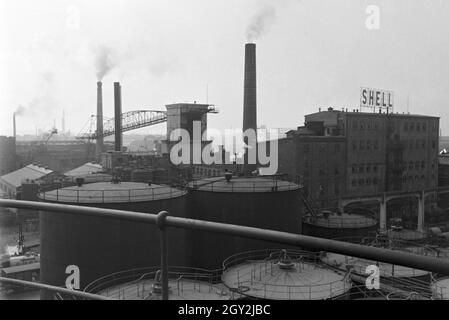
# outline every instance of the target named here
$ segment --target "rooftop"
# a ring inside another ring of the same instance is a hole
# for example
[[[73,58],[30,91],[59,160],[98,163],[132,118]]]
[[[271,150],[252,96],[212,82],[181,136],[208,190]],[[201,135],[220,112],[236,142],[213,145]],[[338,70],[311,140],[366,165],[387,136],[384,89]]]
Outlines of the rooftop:
[[[22,182],[26,180],[36,180],[41,178],[47,175],[52,173],[53,171],[46,168],[31,164],[27,166],[5,175],[0,178],[12,186],[17,188],[21,186]]]
[[[390,113],[382,112],[384,113],[374,112],[365,112],[349,110],[347,111],[340,110],[329,108],[328,110],[324,110],[306,115],[307,116],[317,115],[322,114],[337,114],[354,115],[375,116],[381,116],[402,117],[406,117],[427,118],[435,118],[439,119],[440,117],[425,115],[424,115],[405,113],[394,112]]]
[[[89,162],[77,168],[71,170],[65,173],[66,176],[75,177],[75,176],[79,176],[101,172],[103,171],[103,167],[99,164],[95,164]]]

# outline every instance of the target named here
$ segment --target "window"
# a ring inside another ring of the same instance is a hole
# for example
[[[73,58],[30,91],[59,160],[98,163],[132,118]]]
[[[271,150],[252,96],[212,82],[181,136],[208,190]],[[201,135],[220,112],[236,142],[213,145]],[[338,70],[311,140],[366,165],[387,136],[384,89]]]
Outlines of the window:
[[[374,124],[374,127],[376,130],[379,129],[379,123],[377,120]]]
[[[353,145],[353,149],[354,151],[357,150],[357,144],[354,140]]]
[[[367,178],[366,181],[366,183],[369,187],[372,183],[372,182],[371,178]]]
[[[336,168],[335,167],[334,172],[335,175],[339,175],[339,170],[340,169]]]
[[[416,129],[419,133],[421,131],[421,127],[420,123],[417,123],[416,125]]]
[[[422,129],[425,133],[427,129],[426,123],[423,123],[422,125]]]
[[[373,181],[373,185],[378,185],[379,181],[378,182],[378,178],[374,178]]]
[[[373,167],[373,172],[376,173],[378,172],[378,167],[376,166]]]
[[[365,142],[362,140],[361,139],[359,146],[360,150],[364,150],[365,146]]]
[[[408,131],[408,123],[407,121],[404,125],[404,131]]]
[[[410,131],[414,131],[415,126],[413,122],[410,124]]]
[[[371,167],[369,164],[366,168],[366,172],[369,173],[371,172]]]
[[[374,141],[374,149],[377,150],[379,149],[379,143],[376,139],[376,141]]]
[[[364,168],[365,167],[361,166],[359,168],[359,173],[364,173]]]
[[[352,165],[352,173],[357,173],[357,166],[356,165]]]
[[[310,145],[308,144],[304,144],[304,153],[308,153],[310,150]]]
[[[371,150],[371,142],[369,139],[367,142],[367,150]]]
[[[364,129],[365,128],[365,124],[362,120],[360,123],[360,129]]]

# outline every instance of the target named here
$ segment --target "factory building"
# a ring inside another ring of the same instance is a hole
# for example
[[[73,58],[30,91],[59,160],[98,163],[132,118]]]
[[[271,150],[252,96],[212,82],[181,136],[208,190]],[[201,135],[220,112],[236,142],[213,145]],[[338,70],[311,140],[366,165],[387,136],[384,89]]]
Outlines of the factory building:
[[[279,172],[300,176],[305,187],[313,198],[322,206],[336,206],[339,197],[363,197],[390,191],[415,191],[438,188],[438,150],[439,118],[426,116],[404,114],[351,112],[330,109],[305,116],[305,126],[287,133],[287,138],[279,140]],[[398,199],[390,201],[389,210],[395,215],[404,215],[410,218],[416,214],[416,205],[413,200]],[[436,196],[429,196],[426,202],[426,211],[431,211],[436,205]]]
[[[55,178],[60,175],[46,167],[41,167],[37,165],[32,164],[15,171],[0,177],[0,189],[5,192],[6,196],[12,198],[16,198],[19,193],[20,195],[22,183],[26,181],[33,181],[37,184],[46,184],[51,182]]]

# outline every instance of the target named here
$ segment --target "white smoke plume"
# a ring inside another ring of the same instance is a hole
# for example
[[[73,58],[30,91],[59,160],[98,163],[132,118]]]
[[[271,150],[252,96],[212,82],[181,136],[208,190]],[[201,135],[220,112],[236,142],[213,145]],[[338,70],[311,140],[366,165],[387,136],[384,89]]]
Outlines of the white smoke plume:
[[[247,41],[249,42],[253,42],[257,40],[267,32],[276,19],[276,8],[270,5],[262,8],[252,19],[247,29],[246,33]]]

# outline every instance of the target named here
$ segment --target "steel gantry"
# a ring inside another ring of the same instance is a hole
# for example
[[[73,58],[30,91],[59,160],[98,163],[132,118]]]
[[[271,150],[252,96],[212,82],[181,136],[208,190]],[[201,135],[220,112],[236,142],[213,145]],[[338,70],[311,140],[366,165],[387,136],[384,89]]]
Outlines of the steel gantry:
[[[125,132],[141,128],[158,124],[163,123],[167,121],[167,115],[165,111],[143,110],[137,110],[124,113],[121,115],[122,119],[122,132]],[[113,118],[105,121],[103,125],[103,131],[102,135],[97,132],[86,132],[81,134],[77,136],[77,139],[86,140],[94,140],[101,137],[106,137],[111,136],[115,134],[115,119]]]

